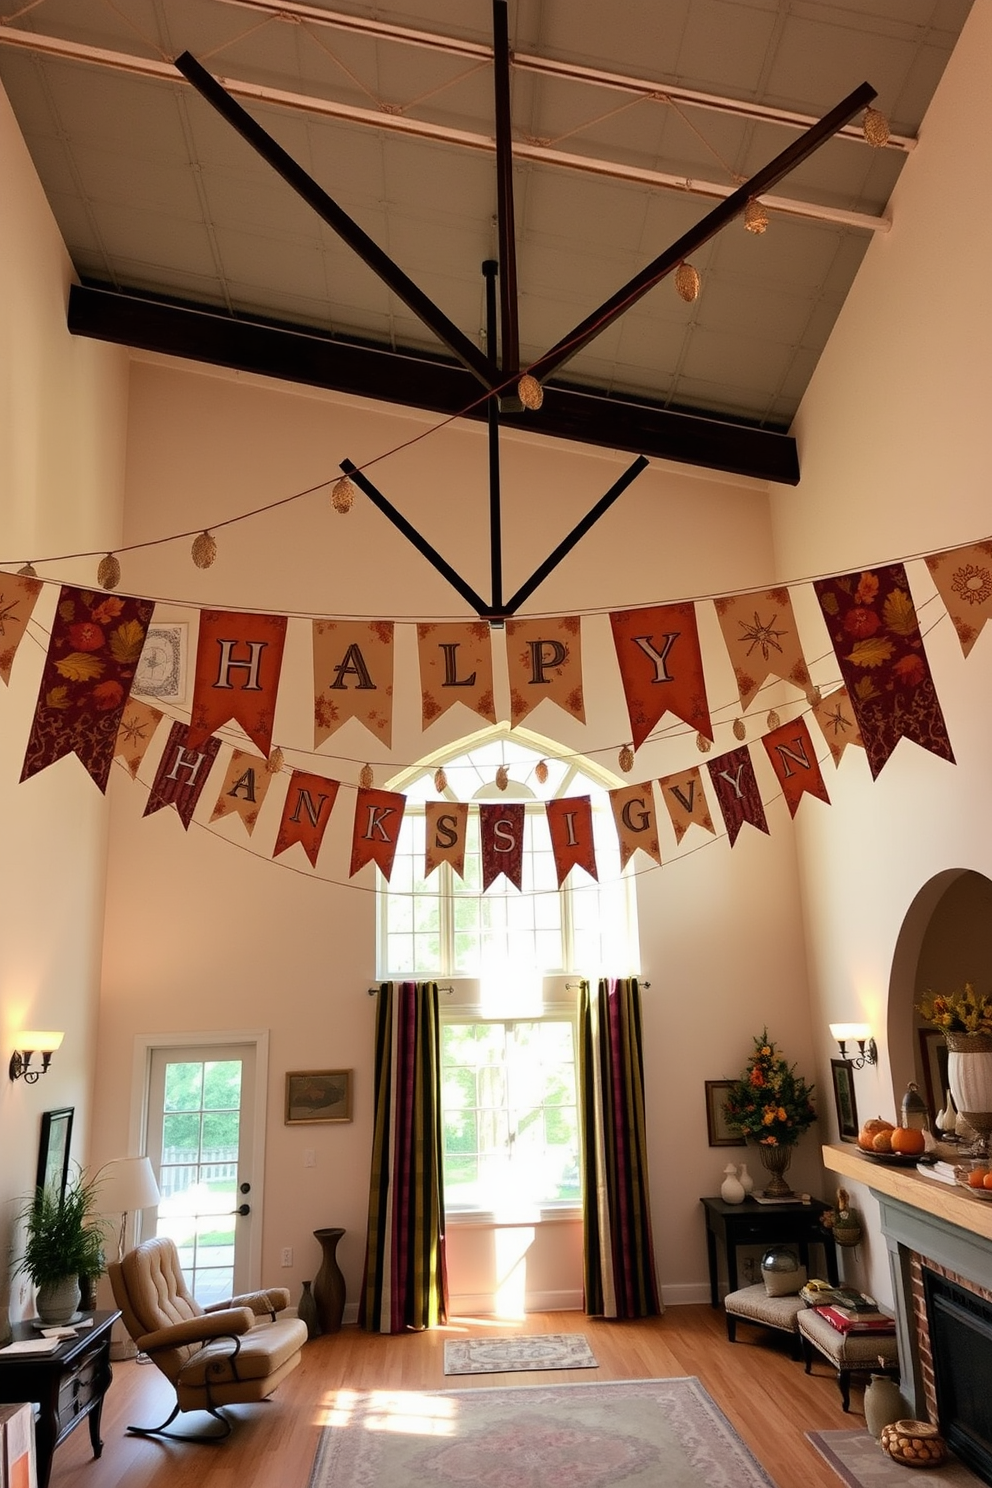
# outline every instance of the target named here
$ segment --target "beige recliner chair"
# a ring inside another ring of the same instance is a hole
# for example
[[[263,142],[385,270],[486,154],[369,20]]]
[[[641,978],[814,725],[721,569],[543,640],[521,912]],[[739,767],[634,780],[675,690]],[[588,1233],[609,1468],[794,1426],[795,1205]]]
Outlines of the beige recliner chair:
[[[176,1408],[162,1425],[154,1428],[128,1427],[130,1433],[142,1435],[160,1434],[185,1440],[224,1440],[232,1430],[231,1422],[220,1413],[219,1406],[265,1400],[300,1361],[301,1349],[308,1336],[306,1324],[296,1318],[276,1319],[276,1313],[288,1307],[289,1292],[282,1287],[239,1297],[203,1309],[187,1290],[174,1241],[161,1237],[144,1242],[108,1268],[114,1296],[128,1332],[140,1351],[148,1356],[176,1387]],[[188,1436],[166,1430],[178,1413],[205,1410],[221,1423],[223,1430],[210,1436]]]

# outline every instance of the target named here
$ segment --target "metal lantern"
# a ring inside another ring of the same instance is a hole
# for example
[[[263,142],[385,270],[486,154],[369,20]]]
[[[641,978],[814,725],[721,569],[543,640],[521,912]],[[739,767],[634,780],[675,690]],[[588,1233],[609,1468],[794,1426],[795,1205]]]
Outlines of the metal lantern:
[[[901,1126],[905,1128],[922,1131],[930,1129],[930,1117],[928,1107],[915,1082],[910,1082],[902,1099],[901,1106]]]

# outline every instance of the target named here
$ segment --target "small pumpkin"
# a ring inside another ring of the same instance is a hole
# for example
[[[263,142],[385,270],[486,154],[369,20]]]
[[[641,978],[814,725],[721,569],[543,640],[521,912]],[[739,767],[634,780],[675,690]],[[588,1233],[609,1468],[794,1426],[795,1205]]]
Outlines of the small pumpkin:
[[[887,1121],[880,1117],[870,1119],[863,1123],[858,1136],[858,1145],[861,1149],[869,1152],[875,1150],[873,1146],[874,1139],[878,1132],[893,1131],[893,1123]]]
[[[922,1131],[917,1129],[904,1127],[895,1127],[891,1134],[891,1150],[896,1153],[906,1155],[919,1155],[925,1151],[925,1139]]]

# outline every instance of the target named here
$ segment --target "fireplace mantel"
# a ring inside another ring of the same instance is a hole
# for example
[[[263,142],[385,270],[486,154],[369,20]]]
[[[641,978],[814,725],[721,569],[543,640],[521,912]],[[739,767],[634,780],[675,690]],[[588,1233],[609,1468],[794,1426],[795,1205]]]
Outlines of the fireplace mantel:
[[[822,1161],[827,1169],[867,1186],[879,1195],[884,1195],[924,1212],[939,1220],[992,1242],[992,1200],[979,1199],[963,1189],[923,1176],[912,1166],[897,1166],[874,1162],[861,1156],[857,1148],[849,1144],[823,1146]]]

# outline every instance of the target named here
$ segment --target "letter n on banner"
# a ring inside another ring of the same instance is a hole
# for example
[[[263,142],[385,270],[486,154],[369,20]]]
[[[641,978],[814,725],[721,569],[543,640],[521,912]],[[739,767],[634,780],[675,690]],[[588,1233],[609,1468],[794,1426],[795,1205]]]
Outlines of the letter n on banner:
[[[354,875],[369,862],[376,863],[386,880],[390,879],[406,802],[405,795],[383,790],[358,788],[354,824],[350,876]]]
[[[253,833],[261,807],[273,778],[262,760],[256,755],[235,749],[227,766],[210,820],[212,822],[235,813],[243,822],[249,836]]]
[[[598,881],[593,835],[593,823],[590,796],[547,800],[546,809],[559,888],[573,867],[580,866],[594,879]]]
[[[763,736],[763,742],[792,817],[794,818],[802,795],[808,792],[830,805],[829,796],[824,783],[809,731],[804,719],[800,717]]]
[[[215,737],[208,738],[199,748],[191,748],[188,741],[188,729],[184,723],[173,722],[169,735],[143,815],[147,816],[169,805],[174,805],[185,829],[188,830],[195,809],[221,745],[221,741]]]
[[[662,861],[651,781],[638,785],[625,786],[610,791],[609,795],[620,846],[620,866],[622,871],[638,847],[660,865]]]
[[[672,712],[696,731],[712,740],[713,732],[707,702],[694,605],[685,603],[612,613],[610,618],[635,749],[644,741],[665,712]]]
[[[425,804],[425,862],[424,877],[428,877],[443,862],[449,863],[452,869],[463,880],[469,807],[467,802],[430,801]]]
[[[273,859],[295,843],[301,843],[312,867],[316,869],[319,850],[341,782],[312,773],[293,771],[284,803],[282,816],[273,853]]]
[[[732,847],[735,843],[742,825],[747,822],[765,833],[769,831],[748,747],[744,745],[718,759],[706,762]]]
[[[190,727],[190,747],[195,747],[229,721],[237,722],[265,756],[269,754],[287,624],[287,618],[273,615],[254,615],[207,610],[201,611]]]
[[[480,843],[483,872],[483,893],[499,874],[503,873],[519,891],[522,887],[523,838],[525,818],[525,808],[522,802],[502,805],[482,803],[479,807],[480,827]]]

